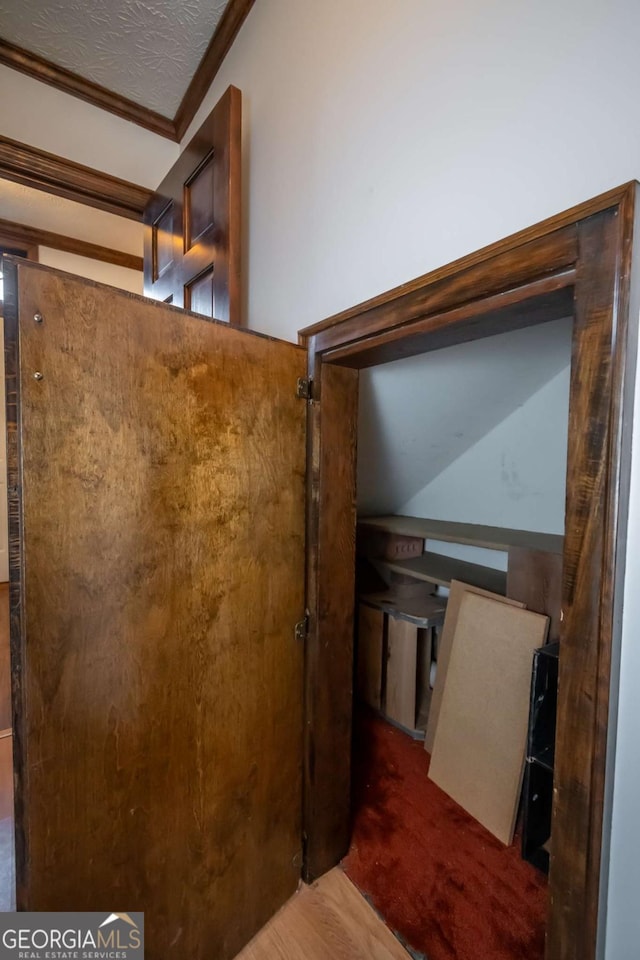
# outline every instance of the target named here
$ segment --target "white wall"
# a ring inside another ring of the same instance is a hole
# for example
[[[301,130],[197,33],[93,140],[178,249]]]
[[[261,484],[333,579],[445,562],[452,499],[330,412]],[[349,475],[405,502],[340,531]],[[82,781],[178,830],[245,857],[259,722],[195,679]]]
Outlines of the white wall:
[[[83,257],[63,251],[40,246],[39,251],[39,262],[48,266],[120,288],[141,295],[143,291],[143,273],[120,266]]]
[[[568,395],[559,391],[548,393],[527,413],[535,395],[570,363],[572,319],[566,318],[400,360],[360,372],[358,458],[358,508],[361,514],[412,513],[482,523],[498,523],[503,491],[508,492],[511,508],[503,515],[503,524],[544,531],[556,526],[564,508],[564,475]],[[518,409],[518,413],[501,432],[502,451],[480,441]],[[496,460],[502,452],[508,460],[505,466],[513,479],[504,482]],[[478,486],[473,491],[465,471],[467,465],[476,469]],[[528,430],[529,444],[517,438],[518,427]],[[452,488],[434,483],[445,471]],[[513,480],[514,470],[520,477],[517,491]],[[431,499],[422,492],[426,488],[433,492]],[[475,456],[463,456],[475,446]],[[522,522],[507,523],[507,515]],[[531,473],[526,489],[524,478]]]
[[[0,64],[0,128],[2,135],[155,190],[164,174],[179,154],[178,144],[169,140],[9,68]]]
[[[640,645],[638,641],[638,626],[640,622],[640,535],[640,414],[640,378],[636,384],[636,394],[629,518],[629,535],[626,564],[623,618],[623,641],[621,653],[615,774],[613,786],[614,806],[613,830],[611,835],[607,943],[606,960],[637,960],[639,948],[640,861],[638,839],[638,810],[640,795],[640,750],[638,692],[640,676]]]
[[[143,225],[139,222],[19,184],[0,179],[0,218],[40,229],[57,233],[136,255],[143,256]]]
[[[188,139],[230,82],[240,87],[244,96],[244,140],[249,224],[247,242],[249,320],[253,327],[292,339],[300,327],[443,264],[640,174],[640,125],[634,123],[640,68],[636,42],[640,32],[640,5],[634,0],[505,0],[441,2],[434,0],[272,0],[254,6],[184,141]]]
[[[177,144],[0,64],[0,129],[3,135],[126,180],[155,189],[180,152]],[[0,179],[0,218],[55,232],[142,256],[143,227],[140,223],[17,184]],[[122,273],[111,271],[114,282],[139,291],[141,287],[128,270]],[[76,264],[79,274],[105,276],[103,267],[90,267],[80,259]],[[66,260],[59,260],[61,268],[73,270],[74,266],[68,256]]]
[[[248,227],[245,256],[249,323],[254,327],[292,340],[300,327],[367,298],[640,175],[640,125],[635,121],[640,83],[640,4],[635,0],[503,0],[440,2],[431,0],[271,0],[254,6],[195,122],[200,122],[230,82],[244,91],[244,134]],[[639,887],[640,833],[636,772],[617,765],[607,960],[635,958],[640,935]],[[640,726],[640,702],[634,692],[640,683],[640,663],[635,651],[640,612],[633,607],[624,621],[623,663],[627,668],[620,700],[620,742],[631,760],[630,742]],[[640,526],[630,531],[630,557],[640,556]]]
[[[570,368],[568,366],[465,452],[399,509],[401,515],[476,523],[558,534],[564,533],[569,387]]]

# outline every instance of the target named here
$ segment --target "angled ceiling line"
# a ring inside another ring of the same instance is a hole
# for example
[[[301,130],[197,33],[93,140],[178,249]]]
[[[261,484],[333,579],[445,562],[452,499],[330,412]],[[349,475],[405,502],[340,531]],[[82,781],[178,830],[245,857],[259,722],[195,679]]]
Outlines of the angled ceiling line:
[[[214,80],[245,19],[253,6],[255,0],[229,0],[205,53],[192,78],[174,117],[176,139],[180,141],[188,129]]]
[[[182,99],[174,117],[166,117],[102,86],[0,37],[0,63],[133,123],[175,142],[179,142],[191,123],[219,70],[236,36],[256,0],[229,0]]]
[[[120,216],[140,221],[145,207],[152,195],[152,191],[147,188],[84,165],[0,135],[0,177],[15,182],[59,196],[95,207]]]
[[[104,87],[8,41],[0,37],[0,63],[66,93],[169,139],[177,141],[174,121],[138,104]]]

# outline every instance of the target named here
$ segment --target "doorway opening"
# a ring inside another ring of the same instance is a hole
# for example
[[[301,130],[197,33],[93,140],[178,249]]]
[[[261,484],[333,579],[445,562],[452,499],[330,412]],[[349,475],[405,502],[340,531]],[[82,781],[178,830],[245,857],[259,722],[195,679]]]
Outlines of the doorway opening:
[[[360,373],[359,402],[352,835],[344,869],[411,950],[437,960],[473,960],[480,953],[506,960],[521,956],[543,960],[553,774],[550,754],[536,742],[533,788],[521,799],[534,649],[544,643],[545,658],[556,653],[560,617],[572,321],[569,317],[366,369]],[[557,675],[544,688],[547,716],[552,715]],[[434,777],[429,771],[436,738]],[[554,739],[552,729],[546,731],[546,746]]]
[[[623,186],[300,332],[301,342],[309,347],[309,375],[312,381],[310,413],[307,596],[311,629],[306,658],[305,878],[316,877],[336,863],[348,849],[354,607],[356,448],[358,375],[368,367],[573,316],[567,464],[566,528],[563,544],[559,674],[547,933],[546,960],[593,960],[605,927],[611,782],[604,774],[613,761],[615,741],[609,740],[610,712],[615,722],[627,517],[638,310],[638,253],[633,243],[637,184]]]

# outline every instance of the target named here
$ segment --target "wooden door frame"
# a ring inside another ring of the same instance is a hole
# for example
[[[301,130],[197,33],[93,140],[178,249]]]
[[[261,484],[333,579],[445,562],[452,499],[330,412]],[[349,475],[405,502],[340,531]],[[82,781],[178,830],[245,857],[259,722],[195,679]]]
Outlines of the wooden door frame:
[[[633,243],[637,216],[637,182],[632,182],[300,332],[300,342],[308,347],[312,397],[310,404],[307,592],[311,623],[306,662],[305,878],[312,879],[333,866],[348,848],[352,686],[357,395],[358,369],[570,315],[574,316],[570,399],[558,737],[556,758],[547,960],[594,960],[601,945],[606,907],[611,778],[604,775],[613,768],[631,448],[631,435],[640,297],[640,243]]]

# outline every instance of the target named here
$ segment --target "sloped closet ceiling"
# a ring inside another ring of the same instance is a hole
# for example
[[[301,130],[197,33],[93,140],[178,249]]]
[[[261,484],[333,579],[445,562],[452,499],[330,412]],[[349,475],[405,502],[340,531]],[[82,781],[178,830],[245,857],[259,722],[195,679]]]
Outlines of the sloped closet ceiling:
[[[358,507],[361,514],[385,514],[399,511],[407,502],[570,364],[572,319],[566,319],[528,328],[418,356],[361,372],[358,450]]]
[[[163,115],[173,117],[227,4],[227,0],[43,0],[0,0],[0,34],[3,38]]]

